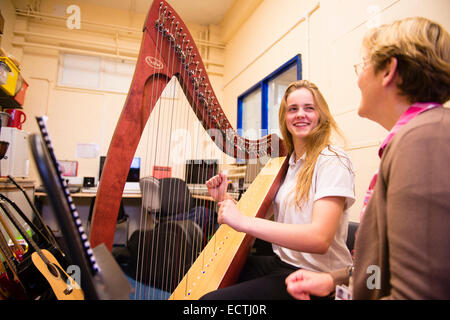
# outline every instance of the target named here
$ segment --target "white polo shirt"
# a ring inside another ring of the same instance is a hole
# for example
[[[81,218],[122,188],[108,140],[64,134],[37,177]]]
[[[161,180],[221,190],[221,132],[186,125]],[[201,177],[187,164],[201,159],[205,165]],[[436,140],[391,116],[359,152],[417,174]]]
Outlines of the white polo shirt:
[[[305,154],[295,163],[295,154],[290,155],[289,168],[283,182],[278,191],[274,200],[274,215],[275,221],[288,224],[310,224],[312,220],[312,214],[314,201],[329,196],[338,196],[345,197],[345,206],[333,241],[328,250],[325,254],[315,254],[296,251],[273,244],[273,250],[284,262],[304,269],[327,272],[352,265],[352,257],[346,245],[348,226],[348,210],[355,201],[354,186],[354,171],[351,161],[344,151],[334,146],[329,147],[339,155],[338,156],[326,147],[322,151],[317,160],[314,171],[308,202],[304,204],[301,212],[293,201],[295,188],[297,181],[297,175],[305,159]]]

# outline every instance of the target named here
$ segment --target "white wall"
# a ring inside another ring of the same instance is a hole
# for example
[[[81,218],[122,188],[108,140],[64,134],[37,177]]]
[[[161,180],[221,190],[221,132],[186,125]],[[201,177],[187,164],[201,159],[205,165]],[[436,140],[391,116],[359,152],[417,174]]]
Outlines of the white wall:
[[[13,29],[15,24],[16,17],[15,16],[14,8],[12,4],[9,0],[5,1],[0,1],[0,10],[5,21],[4,26],[3,35],[1,38],[1,47],[7,51],[12,50],[11,41],[13,33]]]
[[[449,31],[450,27],[448,16],[450,9],[450,0],[323,0],[319,1],[313,0],[298,1],[290,0],[264,0],[235,34],[231,37],[226,49],[223,93],[226,112],[234,124],[236,120],[236,102],[239,95],[298,53],[302,55],[304,78],[309,74],[309,79],[318,85],[327,100],[332,112],[348,141],[346,149],[353,161],[356,171],[356,191],[357,201],[351,209],[350,216],[351,220],[358,221],[363,198],[371,178],[378,166],[379,161],[377,155],[378,146],[387,133],[382,127],[368,120],[359,118],[356,113],[360,97],[353,65],[360,62],[360,45],[363,35],[368,28],[368,24],[375,22],[388,23],[401,18],[420,15],[439,22]],[[309,21],[310,39],[308,57],[307,22],[301,18],[318,4],[319,8],[311,14]],[[378,7],[380,12],[376,15],[370,14],[373,7]]]

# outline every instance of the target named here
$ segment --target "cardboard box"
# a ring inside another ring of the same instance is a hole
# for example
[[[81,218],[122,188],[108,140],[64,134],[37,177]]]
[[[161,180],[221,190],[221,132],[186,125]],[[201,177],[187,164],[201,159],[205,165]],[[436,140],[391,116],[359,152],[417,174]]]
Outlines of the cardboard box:
[[[28,83],[22,78],[21,85],[22,86],[18,87],[19,83],[16,86],[16,96],[15,94],[14,99],[21,107],[24,103],[26,91],[28,87]],[[20,75],[19,76],[21,79]]]

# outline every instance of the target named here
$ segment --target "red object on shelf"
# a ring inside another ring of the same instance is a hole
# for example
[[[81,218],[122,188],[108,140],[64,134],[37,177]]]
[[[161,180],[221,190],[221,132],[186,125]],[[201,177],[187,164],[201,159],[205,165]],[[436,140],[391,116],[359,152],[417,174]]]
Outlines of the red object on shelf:
[[[164,166],[153,166],[153,169],[152,176],[158,179],[171,177],[171,173],[172,167]]]
[[[28,87],[28,83],[23,79],[22,85],[20,89],[14,97],[14,99],[18,104],[22,106],[24,104],[25,96]]]

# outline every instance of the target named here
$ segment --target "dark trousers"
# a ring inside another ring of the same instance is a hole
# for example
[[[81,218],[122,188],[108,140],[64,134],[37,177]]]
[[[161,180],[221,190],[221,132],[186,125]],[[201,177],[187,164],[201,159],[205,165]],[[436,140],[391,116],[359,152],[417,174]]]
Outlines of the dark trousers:
[[[293,300],[293,298],[286,290],[285,280],[287,276],[299,268],[283,262],[275,255],[273,256],[249,256],[247,261],[240,275],[238,282],[234,285],[211,292],[203,296],[200,300]]]

